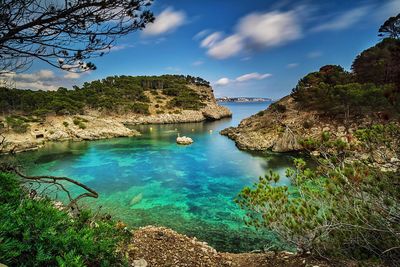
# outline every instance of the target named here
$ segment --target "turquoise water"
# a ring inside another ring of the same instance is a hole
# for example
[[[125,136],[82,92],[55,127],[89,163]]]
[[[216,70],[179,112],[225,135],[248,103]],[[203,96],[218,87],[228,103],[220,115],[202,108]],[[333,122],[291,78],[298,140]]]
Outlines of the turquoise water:
[[[240,120],[265,108],[267,103],[234,103],[226,105],[234,112],[234,118],[213,122],[140,126],[136,128],[143,133],[141,137],[115,139],[85,142],[67,142],[50,144],[38,151],[22,153],[17,158],[24,163],[27,174],[46,174],[68,176],[80,181],[96,190],[101,196],[96,200],[86,200],[85,204],[111,214],[114,218],[122,220],[133,227],[148,225],[158,225],[165,226],[207,242],[221,251],[248,251],[257,249],[276,241],[271,233],[260,232],[243,224],[243,213],[233,201],[238,192],[245,186],[253,183],[270,168],[281,173],[291,164],[292,156],[287,154],[259,153],[250,153],[238,150],[233,141],[219,134],[220,129],[238,124]],[[194,144],[187,146],[179,146],[174,142],[178,133],[194,138]]]

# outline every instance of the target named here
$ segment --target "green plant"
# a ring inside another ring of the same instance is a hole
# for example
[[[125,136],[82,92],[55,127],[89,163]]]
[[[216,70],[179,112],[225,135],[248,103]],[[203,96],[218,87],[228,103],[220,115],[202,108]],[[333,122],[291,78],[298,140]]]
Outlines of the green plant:
[[[66,121],[63,122],[64,127],[68,127],[69,125],[70,124]]]
[[[278,174],[271,172],[264,177],[260,177],[259,181],[251,187],[244,188],[240,193],[236,201],[241,207],[247,211],[246,222],[251,225],[269,229],[278,234],[282,240],[295,247],[302,252],[308,251],[326,257],[334,256],[353,257],[360,259],[376,258],[391,263],[398,261],[400,257],[400,226],[398,222],[400,207],[400,192],[397,186],[400,182],[400,172],[383,172],[379,169],[354,158],[354,150],[350,149],[350,145],[340,140],[334,140],[327,131],[319,140],[307,140],[303,143],[320,152],[320,156],[314,158],[319,165],[312,169],[306,167],[306,163],[301,158],[294,161],[295,168],[287,170],[286,175],[292,183],[284,186],[278,185],[280,178]],[[386,125],[361,130],[358,134],[366,146],[370,148],[388,144],[384,141],[390,139],[390,144],[398,144],[400,138],[398,126]]]
[[[85,123],[81,121],[80,121],[78,125],[79,128],[82,129],[86,129],[87,127]]]
[[[0,262],[12,266],[127,266],[127,262],[119,248],[124,243],[128,242],[131,237],[129,232],[117,227],[115,223],[106,216],[93,215],[90,211],[84,210],[76,217],[72,217],[66,212],[56,209],[48,198],[32,199],[13,176],[0,172]]]

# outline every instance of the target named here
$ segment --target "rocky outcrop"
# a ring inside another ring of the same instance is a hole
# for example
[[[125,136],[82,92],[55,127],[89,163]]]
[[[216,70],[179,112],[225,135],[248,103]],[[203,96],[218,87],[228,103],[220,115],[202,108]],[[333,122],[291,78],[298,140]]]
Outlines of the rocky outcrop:
[[[177,144],[184,145],[189,145],[193,143],[193,142],[192,138],[184,136],[180,137],[178,136],[176,140]]]
[[[238,127],[232,127],[222,130],[221,134],[225,135],[234,140],[240,149],[249,150],[271,150],[277,152],[285,152],[301,150],[300,140],[308,138],[320,138],[323,131],[329,131],[332,135],[345,141],[350,141],[356,139],[353,135],[354,131],[359,128],[368,126],[372,123],[378,123],[377,118],[366,116],[359,118],[353,118],[348,121],[345,127],[342,119],[335,119],[327,117],[315,111],[304,110],[297,106],[294,100],[291,96],[287,96],[270,106],[269,108],[241,121]]]
[[[149,93],[149,97],[152,101],[151,115],[144,115],[131,113],[119,114],[104,114],[99,111],[87,110],[84,115],[74,116],[48,116],[41,122],[29,123],[29,129],[26,133],[18,134],[11,131],[4,133],[6,140],[0,151],[4,153],[11,152],[19,152],[36,149],[42,146],[49,141],[60,141],[71,140],[75,141],[86,140],[93,140],[117,137],[124,137],[141,135],[136,130],[132,130],[127,126],[138,124],[163,124],[193,122],[199,122],[207,120],[216,120],[233,115],[228,108],[218,105],[214,97],[212,87],[191,85],[190,88],[196,91],[206,107],[199,110],[182,110],[174,109],[172,110],[165,108],[161,114],[155,111],[153,106],[157,105],[155,100]],[[0,122],[5,120],[0,117]]]
[[[282,267],[315,266],[326,267],[331,265],[325,262],[287,252],[243,253],[236,254],[232,253],[222,253],[217,251],[206,243],[186,236],[178,233],[170,229],[162,227],[147,226],[134,231],[132,242],[127,249],[127,253],[133,266],[150,266],[155,267],[160,266],[186,266],[195,267],[199,266],[216,267],[230,266],[239,267]],[[346,263],[339,266],[348,266]]]
[[[102,118],[91,116],[56,116],[52,117],[47,117],[44,122],[30,123],[29,129],[26,133],[20,134],[9,131],[3,134],[6,140],[2,150],[3,153],[10,152],[20,152],[39,148],[47,142],[50,141],[62,141],[71,140],[75,141],[88,140],[94,140],[118,137],[139,136],[140,132],[128,128],[121,122],[112,118]],[[78,119],[81,123],[77,124]]]

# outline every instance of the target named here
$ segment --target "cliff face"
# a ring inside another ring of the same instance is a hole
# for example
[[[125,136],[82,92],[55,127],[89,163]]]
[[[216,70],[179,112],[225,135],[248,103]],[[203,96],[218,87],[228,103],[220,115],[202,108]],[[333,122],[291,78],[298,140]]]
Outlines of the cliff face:
[[[366,126],[370,124],[379,122],[379,118],[371,116],[365,116],[362,118],[354,118],[349,120],[346,128],[342,119],[335,119],[327,117],[315,111],[309,111],[299,108],[291,96],[286,96],[271,106],[267,109],[241,121],[238,127],[232,127],[222,130],[221,134],[225,135],[234,140],[240,149],[249,150],[270,150],[278,152],[285,152],[301,150],[302,146],[299,143],[300,140],[311,137],[314,138],[320,138],[322,132],[327,131],[339,138],[345,141],[354,140],[353,134],[356,129]]]
[[[16,133],[11,130],[7,130],[3,134],[5,141],[1,149],[3,153],[10,152],[20,152],[39,148],[48,141],[59,141],[72,140],[76,141],[85,140],[93,140],[117,137],[124,137],[141,135],[137,131],[129,129],[126,124],[160,124],[169,123],[200,122],[206,120],[216,120],[233,115],[229,109],[218,105],[214,97],[213,92],[211,87],[203,86],[190,85],[191,89],[196,90],[205,106],[198,110],[187,110],[175,108],[167,108],[167,103],[171,100],[170,97],[163,95],[157,99],[154,95],[149,94],[150,102],[149,115],[130,113],[109,113],[105,114],[101,112],[92,110],[87,110],[84,115],[70,116],[48,116],[39,122],[28,122],[28,130],[24,133]],[[0,121],[5,121],[5,119],[0,117]]]

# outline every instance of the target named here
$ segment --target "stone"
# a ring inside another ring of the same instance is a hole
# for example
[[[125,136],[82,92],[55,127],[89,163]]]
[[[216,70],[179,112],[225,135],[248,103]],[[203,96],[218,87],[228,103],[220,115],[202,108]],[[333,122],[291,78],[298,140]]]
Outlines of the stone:
[[[138,259],[140,260],[134,260],[133,262],[133,266],[136,267],[147,267],[148,265],[147,261],[143,259]]]
[[[184,145],[189,145],[193,143],[193,140],[189,137],[184,136],[180,137],[178,136],[176,140],[177,144]]]

